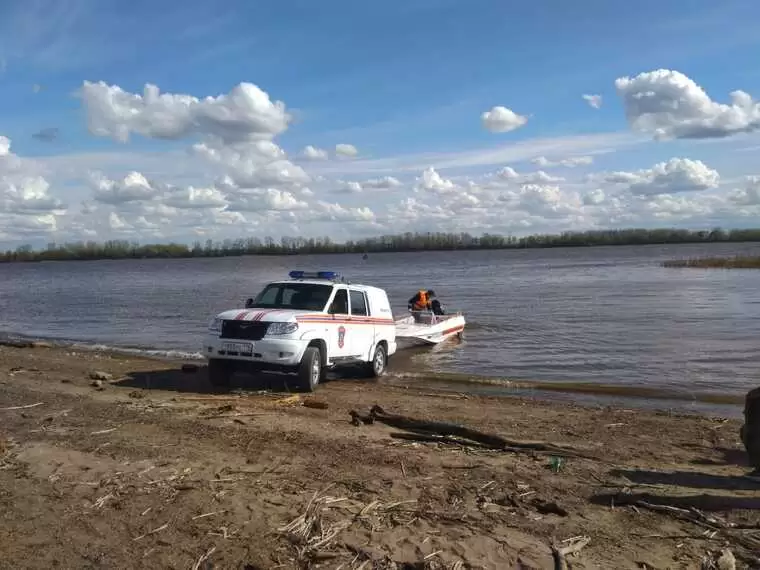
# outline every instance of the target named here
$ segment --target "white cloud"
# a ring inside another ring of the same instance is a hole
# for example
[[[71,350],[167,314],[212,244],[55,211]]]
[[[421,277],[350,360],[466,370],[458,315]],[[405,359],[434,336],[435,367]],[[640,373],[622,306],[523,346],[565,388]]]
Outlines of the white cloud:
[[[49,194],[50,185],[44,178],[37,176],[32,177],[23,177],[16,180],[0,176],[0,211],[16,214],[27,214],[38,215],[67,209],[65,204]]]
[[[267,93],[251,83],[240,83],[227,94],[199,99],[191,95],[162,93],[156,85],[146,84],[142,95],[128,92],[116,85],[109,85],[102,81],[96,83],[85,81],[81,89],[81,96],[90,132],[95,135],[109,137],[125,143],[133,133],[156,139],[180,139],[195,134],[213,136],[227,142],[274,136],[286,130],[290,117],[281,101],[272,101]]]
[[[9,239],[14,235],[42,235],[56,230],[58,226],[58,216],[65,214],[67,205],[51,193],[51,186],[47,179],[37,174],[33,165],[14,154],[11,150],[11,141],[8,137],[0,136],[0,234]]]
[[[746,187],[739,189],[734,189],[730,195],[730,199],[737,204],[744,206],[760,206],[760,176],[749,176],[745,178]]]
[[[583,202],[585,205],[592,206],[601,204],[605,201],[606,197],[605,191],[600,188],[597,188],[586,193],[583,197]]]
[[[582,97],[590,107],[597,109],[601,108],[603,100],[602,96],[598,95],[584,94]]]
[[[124,220],[115,212],[111,212],[108,219],[111,230],[117,231],[131,230],[133,227]]]
[[[561,177],[554,177],[543,171],[540,170],[535,172],[525,174],[521,176],[521,180],[526,183],[535,184],[545,184],[559,182],[566,180]]]
[[[443,178],[434,168],[430,167],[423,172],[422,177],[418,179],[417,188],[419,190],[424,190],[440,194],[448,193],[456,190],[456,185],[451,180]]]
[[[287,186],[291,189],[310,183],[311,178],[303,168],[287,160],[285,152],[273,142],[260,140],[230,145],[216,146],[204,143],[198,143],[193,146],[194,153],[220,168],[232,181],[235,185],[243,187]]]
[[[389,176],[385,176],[380,178],[370,179],[362,181],[349,181],[337,180],[337,186],[331,191],[340,194],[357,194],[367,190],[388,190],[400,187],[402,183],[394,177]]]
[[[362,184],[358,182],[354,181],[338,181],[338,187],[333,190],[334,193],[353,194],[361,193],[363,190]]]
[[[345,207],[339,204],[320,201],[316,205],[316,215],[315,219],[321,221],[367,222],[371,222],[375,220],[375,213],[368,207]]]
[[[492,173],[486,174],[482,182],[486,187],[501,188],[505,186],[514,186],[518,184],[550,184],[564,181],[565,179],[561,177],[555,177],[550,175],[544,171],[540,170],[532,172],[520,173],[511,167],[503,167]]]
[[[328,160],[328,153],[326,150],[312,146],[313,145],[307,145],[301,152],[302,157],[309,160]]]
[[[501,133],[513,131],[525,125],[528,121],[527,117],[518,114],[510,109],[503,106],[494,106],[492,109],[481,114],[481,121],[484,128],[493,133]]]
[[[358,151],[356,147],[350,144],[340,143],[342,144],[336,144],[335,149],[336,155],[340,158],[352,158],[358,156]]]
[[[91,183],[94,189],[94,199],[100,202],[116,205],[128,202],[135,202],[151,200],[157,197],[160,191],[154,187],[141,173],[132,171],[128,174],[120,181],[111,180],[97,173],[92,174]]]
[[[247,212],[280,211],[300,210],[309,208],[308,203],[300,200],[290,192],[273,188],[268,188],[264,189],[258,189],[251,191],[242,191],[232,195],[228,195],[229,204],[228,211]]]
[[[514,168],[510,167],[503,167],[495,173],[497,177],[506,180],[515,180],[520,176]]]
[[[615,82],[618,95],[622,98],[627,119],[633,129],[653,134],[655,138],[700,139],[725,137],[760,129],[760,103],[754,101],[750,95],[742,91],[730,92],[731,104],[724,104],[713,101],[702,88],[687,76],[677,71],[660,69],[654,71],[642,73],[634,77],[620,77]]]
[[[167,206],[180,209],[195,209],[220,208],[226,206],[227,204],[224,194],[215,188],[197,188],[189,185],[189,187],[169,190],[166,194],[164,202]]]
[[[380,178],[365,180],[361,184],[363,188],[380,189],[389,189],[396,188],[401,186],[401,182],[397,178],[390,176],[385,176]]]
[[[673,158],[668,161],[656,164],[650,169],[641,170],[634,172],[615,172],[599,176],[604,182],[612,184],[622,184],[632,195],[649,196],[687,192],[695,192],[717,188],[720,181],[719,173],[698,160],[678,158]]]
[[[58,229],[58,220],[57,216],[50,214],[42,214],[40,215],[6,215],[2,216],[2,223],[0,226],[0,235],[5,236],[6,239],[14,239],[32,237],[45,237]]]
[[[585,166],[593,164],[593,156],[582,156],[570,157],[565,159],[555,160],[550,160],[543,156],[540,156],[530,161],[540,167],[548,168],[561,166],[562,167],[573,168],[579,166]]]

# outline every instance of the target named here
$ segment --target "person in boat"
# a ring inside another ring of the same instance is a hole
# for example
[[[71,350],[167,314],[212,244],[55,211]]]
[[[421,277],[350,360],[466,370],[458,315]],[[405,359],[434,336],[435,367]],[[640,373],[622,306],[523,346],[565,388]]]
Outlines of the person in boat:
[[[431,310],[432,305],[432,301],[435,296],[434,290],[419,290],[408,302],[408,309],[415,312]]]
[[[432,311],[434,315],[443,315],[445,314],[441,304],[439,300],[434,298],[431,302],[431,311]]]
[[[415,322],[422,322],[423,318],[422,312],[432,311],[434,301],[440,308],[440,304],[435,298],[435,292],[432,290],[419,290],[408,302],[408,308],[412,312]]]

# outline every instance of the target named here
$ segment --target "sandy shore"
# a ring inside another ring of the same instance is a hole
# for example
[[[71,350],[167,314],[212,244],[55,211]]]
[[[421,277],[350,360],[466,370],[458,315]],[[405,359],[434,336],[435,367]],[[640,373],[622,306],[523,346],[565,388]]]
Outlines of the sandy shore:
[[[583,546],[578,553],[564,556],[571,569],[694,569],[730,550],[738,568],[752,568],[753,547],[760,545],[760,483],[744,477],[748,470],[736,420],[535,402],[513,398],[457,397],[351,379],[331,381],[311,396],[248,391],[214,395],[202,369],[182,372],[182,364],[52,347],[0,349],[0,568],[365,568],[448,568],[529,569],[560,568],[551,547]],[[423,443],[390,437],[397,430],[382,423],[351,425],[350,410],[366,414],[375,403],[387,412],[421,419],[454,422],[518,442],[537,441],[563,448],[564,464],[550,466],[560,452],[506,451],[478,448],[460,443]],[[93,372],[105,372],[101,386],[93,386]]]

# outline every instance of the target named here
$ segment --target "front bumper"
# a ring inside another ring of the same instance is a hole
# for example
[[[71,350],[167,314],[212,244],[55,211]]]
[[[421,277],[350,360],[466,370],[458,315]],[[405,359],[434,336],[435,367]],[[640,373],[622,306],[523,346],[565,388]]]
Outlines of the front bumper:
[[[219,338],[216,334],[209,334],[205,339],[202,352],[207,359],[217,359],[234,360],[263,365],[272,365],[276,367],[294,367],[299,364],[309,341],[297,339],[279,338],[264,338],[256,341]]]

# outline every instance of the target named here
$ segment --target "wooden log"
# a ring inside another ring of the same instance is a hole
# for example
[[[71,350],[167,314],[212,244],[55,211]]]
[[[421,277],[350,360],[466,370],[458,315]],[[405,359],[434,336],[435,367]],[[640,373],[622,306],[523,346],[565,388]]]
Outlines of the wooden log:
[[[559,456],[585,457],[581,453],[543,442],[526,442],[511,440],[498,435],[483,432],[455,424],[442,422],[421,420],[409,417],[387,413],[384,409],[375,404],[371,409],[369,416],[364,417],[354,411],[351,416],[356,421],[367,423],[379,422],[400,429],[413,432],[432,434],[443,436],[454,436],[475,442],[491,449],[547,452]]]

